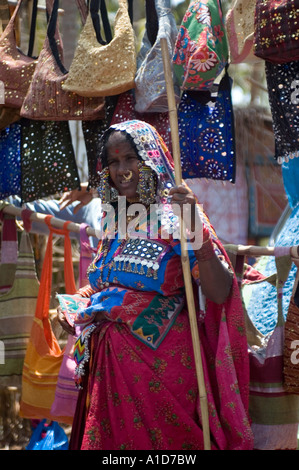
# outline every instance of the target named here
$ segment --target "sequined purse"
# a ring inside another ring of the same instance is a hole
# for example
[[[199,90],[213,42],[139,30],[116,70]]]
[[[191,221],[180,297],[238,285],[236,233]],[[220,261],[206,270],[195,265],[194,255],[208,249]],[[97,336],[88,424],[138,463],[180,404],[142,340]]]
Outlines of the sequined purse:
[[[103,119],[105,111],[104,109],[105,103],[104,98],[84,98],[73,92],[63,90],[62,85],[67,78],[68,73],[63,64],[63,47],[62,40],[59,33],[57,21],[59,1],[55,0],[49,21],[47,31],[47,35],[40,53],[32,79],[21,109],[20,115],[30,119],[53,120],[86,120]],[[77,0],[83,25],[86,19],[82,13],[85,4],[85,0]]]
[[[233,110],[231,98],[231,81],[227,70],[219,85],[216,98],[209,92],[184,92],[178,110],[178,120],[180,144],[182,169],[182,174],[183,178],[205,178],[219,180],[227,180],[231,182],[235,181],[236,164],[235,151],[234,120]]]
[[[146,14],[147,18],[146,25],[146,29],[142,41],[141,47],[137,57],[137,71],[135,79],[135,108],[138,113],[153,112],[168,112],[168,104],[165,77],[163,65],[162,52],[160,42],[161,37],[166,37],[170,57],[172,57],[177,36],[178,31],[175,19],[170,7],[170,0],[146,0]],[[177,104],[180,100],[180,87],[173,76],[174,91]]]
[[[298,25],[299,15],[298,0],[257,0],[255,12],[255,27],[254,54],[263,59],[275,63],[283,63],[299,60],[299,32]]]
[[[299,158],[299,144],[298,140],[299,124],[298,110],[299,98],[299,62],[297,61],[281,64],[276,64],[266,61],[265,67],[269,101],[272,116],[272,120],[275,142],[275,154],[274,156],[278,163],[282,163],[290,158]]]
[[[175,75],[180,85],[183,90],[209,90],[228,62],[228,46],[220,0],[207,0],[203,2],[190,1],[191,2],[183,18],[179,31],[175,47],[173,59],[173,66]]]
[[[37,12],[37,1],[33,1],[33,8],[30,32],[30,37],[28,51],[28,56],[21,52],[17,46],[15,26],[16,20],[23,0],[19,0],[9,22],[0,38],[0,79],[4,84],[4,103],[6,107],[21,108],[22,104],[27,92],[36,66],[37,60],[32,55],[35,31],[35,20]]]
[[[20,154],[21,140],[21,127],[20,123],[14,123],[9,126],[0,132],[0,153],[1,157],[0,174],[0,199],[4,199],[10,196],[15,195],[20,196],[21,192],[21,158]]]
[[[82,96],[92,97],[117,95],[130,89],[134,88],[135,82],[134,82],[136,70],[136,52],[135,35],[129,13],[129,8],[127,0],[119,0],[119,7],[115,16],[114,29],[114,36],[109,42],[109,39],[103,40],[100,29],[100,24],[98,12],[100,3],[103,4],[103,0],[91,0],[89,13],[84,27],[79,37],[73,60],[70,67],[68,76],[62,87],[64,90],[74,92]],[[103,24],[106,24],[102,15]]]
[[[28,202],[43,198],[74,189],[80,189],[80,180],[68,121],[53,121],[31,120],[22,118],[21,163],[21,196],[22,202]]]

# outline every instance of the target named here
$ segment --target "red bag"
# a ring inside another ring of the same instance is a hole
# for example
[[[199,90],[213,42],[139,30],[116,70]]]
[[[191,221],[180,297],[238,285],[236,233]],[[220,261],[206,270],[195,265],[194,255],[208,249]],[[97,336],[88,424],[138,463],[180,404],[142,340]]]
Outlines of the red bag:
[[[298,27],[299,13],[297,0],[257,0],[255,12],[255,30],[254,53],[256,56],[273,63],[283,63],[299,60],[299,42]]]

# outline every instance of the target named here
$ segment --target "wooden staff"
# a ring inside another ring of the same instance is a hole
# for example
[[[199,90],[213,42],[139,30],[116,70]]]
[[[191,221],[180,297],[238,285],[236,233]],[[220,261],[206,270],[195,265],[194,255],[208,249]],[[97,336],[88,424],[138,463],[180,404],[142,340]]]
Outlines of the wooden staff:
[[[194,298],[193,293],[188,251],[185,235],[185,230],[183,220],[181,220],[181,257],[187,302],[195,363],[200,401],[201,414],[203,430],[204,446],[204,450],[211,450],[209,422],[208,404],[201,356],[200,343]],[[176,103],[175,99],[168,47],[166,38],[161,38],[160,41],[161,46],[168,102],[170,124],[172,143],[172,151],[175,169],[175,179],[176,185],[180,185],[182,181],[179,138],[177,112]]]

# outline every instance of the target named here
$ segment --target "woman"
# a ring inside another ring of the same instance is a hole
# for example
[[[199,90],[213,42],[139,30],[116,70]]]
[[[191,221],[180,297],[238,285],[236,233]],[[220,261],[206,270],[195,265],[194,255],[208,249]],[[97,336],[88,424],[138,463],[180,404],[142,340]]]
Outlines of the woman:
[[[120,209],[115,211],[117,218],[116,225],[107,215],[104,235],[95,258],[89,269],[90,286],[80,290],[81,295],[91,297],[88,306],[80,311],[75,320],[75,327],[84,327],[83,333],[77,342],[84,351],[78,361],[78,383],[81,388],[71,438],[70,449],[135,450],[190,450],[203,449],[203,439],[197,383],[180,256],[180,240],[174,237],[177,220],[168,199],[182,207],[188,203],[192,209],[190,231],[194,232],[197,221],[203,222],[203,240],[195,250],[189,250],[190,266],[195,286],[203,364],[209,407],[211,442],[213,449],[252,449],[252,437],[247,413],[248,401],[248,369],[247,346],[242,306],[235,277],[232,272],[228,258],[207,219],[196,203],[195,197],[187,187],[174,185],[172,159],[160,136],[150,125],[140,121],[128,121],[110,127],[103,137],[103,148],[100,156],[102,168],[99,196],[109,210],[108,202],[115,209],[121,198],[125,198],[127,215],[136,203],[147,209],[146,215],[141,211],[134,224],[142,235],[138,238],[128,236],[120,237]],[[150,210],[162,213],[162,218],[154,230],[149,221]],[[156,229],[155,238],[144,234],[152,234]],[[192,243],[198,234],[193,233]]]

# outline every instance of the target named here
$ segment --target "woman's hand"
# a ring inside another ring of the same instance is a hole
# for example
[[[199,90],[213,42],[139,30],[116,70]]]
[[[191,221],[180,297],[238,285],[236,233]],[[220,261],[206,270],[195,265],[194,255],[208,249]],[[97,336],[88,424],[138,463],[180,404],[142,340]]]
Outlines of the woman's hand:
[[[73,211],[75,215],[84,205],[86,205],[92,200],[93,196],[93,192],[94,191],[86,189],[88,188],[88,183],[81,183],[81,190],[76,189],[71,191],[66,192],[64,193],[59,201],[61,211],[63,209],[69,205],[74,202],[79,201],[79,204],[75,206],[74,211]]]
[[[61,307],[59,306],[57,309],[57,315],[58,321],[61,326],[68,334],[75,335],[75,328],[70,325],[67,321]]]
[[[197,211],[196,210],[196,205],[198,202],[195,195],[189,188],[182,184],[178,186],[171,188],[169,192],[169,196],[171,196],[171,204],[180,206],[181,210],[181,217],[182,217],[187,229],[191,232],[194,233],[196,227],[202,227],[195,223],[201,223],[200,217],[196,218]]]

